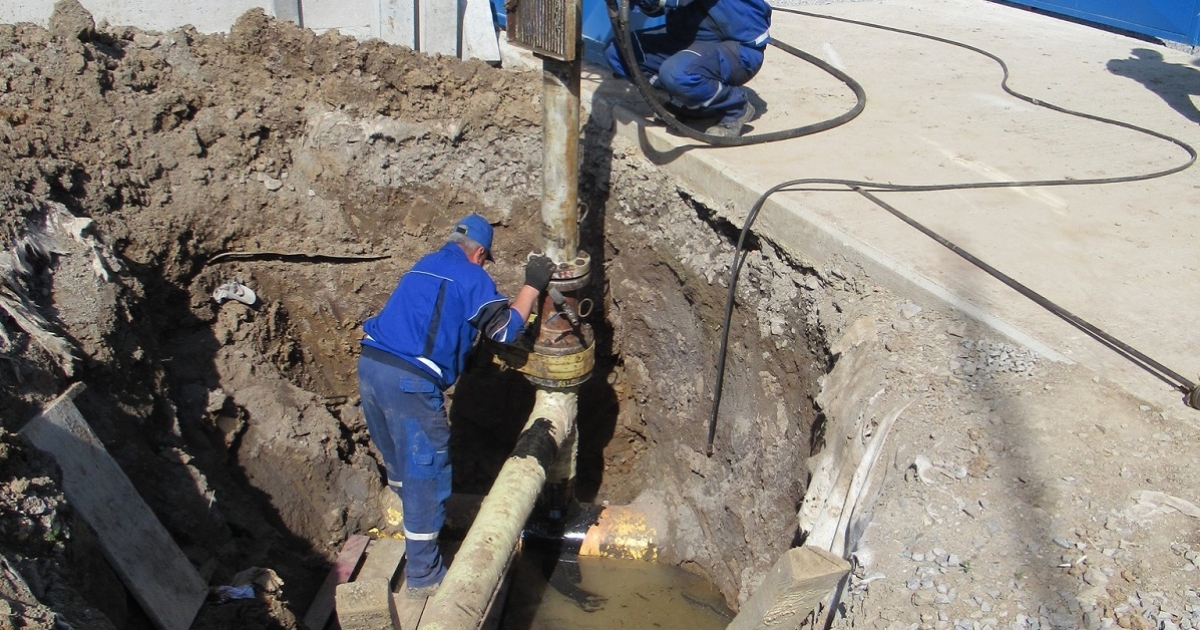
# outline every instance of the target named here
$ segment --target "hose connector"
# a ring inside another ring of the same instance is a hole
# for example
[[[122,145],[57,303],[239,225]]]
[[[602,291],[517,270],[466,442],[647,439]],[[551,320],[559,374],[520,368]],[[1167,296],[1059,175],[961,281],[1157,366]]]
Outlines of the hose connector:
[[[548,290],[548,294],[556,308],[565,315],[574,327],[578,329],[581,325],[581,320],[575,311],[571,308],[563,294],[552,285]]]
[[[1194,385],[1185,397],[1186,404],[1190,407],[1200,410],[1200,385]]]

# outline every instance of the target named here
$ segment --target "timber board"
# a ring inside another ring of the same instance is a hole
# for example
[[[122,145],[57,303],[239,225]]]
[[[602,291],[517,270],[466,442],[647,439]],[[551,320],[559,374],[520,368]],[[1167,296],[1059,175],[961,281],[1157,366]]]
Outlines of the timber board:
[[[95,434],[72,400],[85,389],[83,383],[76,383],[19,431],[38,448],[52,455],[62,470],[65,497],[96,532],[103,554],[155,626],[163,630],[188,630],[207,595],[207,585]]]

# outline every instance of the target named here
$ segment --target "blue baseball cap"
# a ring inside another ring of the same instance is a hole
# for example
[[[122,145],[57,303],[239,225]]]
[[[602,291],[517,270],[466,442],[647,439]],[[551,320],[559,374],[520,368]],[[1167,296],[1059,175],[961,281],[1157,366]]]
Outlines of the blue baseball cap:
[[[458,222],[454,229],[455,233],[463,234],[483,247],[486,252],[486,258],[493,261],[492,254],[493,229],[490,223],[483,217],[477,214],[471,214]]]

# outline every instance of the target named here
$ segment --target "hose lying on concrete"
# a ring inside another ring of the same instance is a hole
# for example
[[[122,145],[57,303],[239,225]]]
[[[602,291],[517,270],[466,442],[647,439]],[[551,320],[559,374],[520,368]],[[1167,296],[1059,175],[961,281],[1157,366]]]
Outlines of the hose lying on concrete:
[[[764,192],[749,211],[735,248],[725,308],[707,440],[707,455],[712,455],[722,392],[730,324],[738,279],[747,254],[744,248],[747,235],[768,198],[778,192],[804,190],[806,186],[821,185],[819,190],[855,192],[923,233],[998,280],[1084,332],[1183,394],[1183,403],[1200,410],[1200,386],[996,269],[872,194],[890,192],[921,192],[1029,187],[1084,186],[1143,181],[1168,176],[1190,168],[1197,161],[1197,150],[1177,138],[1130,123],[1064,108],[1017,92],[1008,86],[1009,72],[1006,62],[995,54],[964,43],[918,32],[849,19],[823,15],[775,6],[774,10],[815,18],[826,19],[918,37],[955,46],[988,57],[1001,67],[1003,75],[1001,87],[1007,94],[1033,105],[1068,115],[1127,129],[1172,143],[1187,153],[1187,159],[1179,165],[1154,172],[1113,177],[1085,179],[1063,179],[918,185],[889,184],[837,178],[802,178],[781,183]]]

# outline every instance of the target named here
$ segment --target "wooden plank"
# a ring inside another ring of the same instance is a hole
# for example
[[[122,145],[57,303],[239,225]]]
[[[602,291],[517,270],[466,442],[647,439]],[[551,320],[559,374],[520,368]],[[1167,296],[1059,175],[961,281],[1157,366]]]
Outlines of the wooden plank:
[[[394,606],[397,612],[397,627],[401,630],[417,630],[428,599],[410,599],[404,593],[408,585],[404,581],[399,593],[393,595]]]
[[[801,620],[831,595],[843,577],[848,574],[850,567],[845,560],[819,548],[805,546],[791,549],[782,556],[732,622],[727,626],[727,630],[761,630],[799,627]]]
[[[366,558],[361,569],[355,577],[355,581],[363,581],[371,579],[386,579],[390,588],[395,582],[394,578],[405,553],[405,541],[389,538],[383,538],[374,540],[368,548]]]
[[[317,593],[303,620],[304,627],[308,630],[323,630],[334,610],[336,586],[349,581],[362,562],[370,538],[362,535],[351,535],[344,543],[334,564]]]
[[[165,630],[188,630],[207,594],[207,585],[91,429],[72,401],[85,387],[79,382],[57,399],[41,414],[34,418],[20,431],[38,448],[52,455],[62,470],[65,496],[97,534],[104,555],[156,627]]]
[[[337,617],[342,630],[373,630],[378,627],[393,628],[399,617],[392,591],[396,575],[405,551],[405,541],[388,538],[371,541],[366,548],[366,556],[361,568],[350,583],[338,585],[335,593]]]

